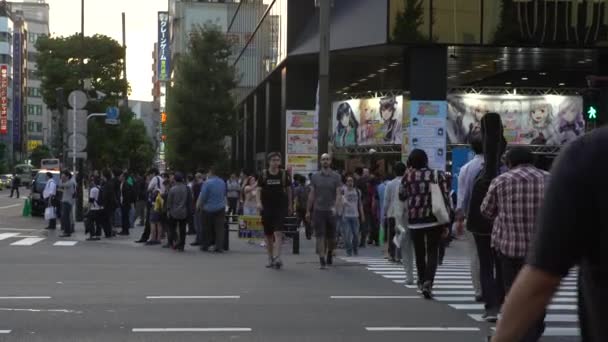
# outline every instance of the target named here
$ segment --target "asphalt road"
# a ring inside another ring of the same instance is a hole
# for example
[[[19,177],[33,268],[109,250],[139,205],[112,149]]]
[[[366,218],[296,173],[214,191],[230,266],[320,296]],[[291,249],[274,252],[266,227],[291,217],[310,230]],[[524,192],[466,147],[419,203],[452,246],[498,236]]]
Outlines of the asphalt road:
[[[484,341],[492,326],[472,318],[469,311],[455,308],[449,301],[427,301],[401,283],[399,268],[386,263],[378,249],[366,248],[359,259],[340,258],[330,270],[319,271],[311,242],[304,241],[300,255],[291,255],[289,246],[285,245],[285,268],[279,271],[265,269],[264,248],[231,238],[231,251],[222,255],[204,253],[192,248],[180,253],[158,247],[146,247],[133,243],[141,229],[136,229],[131,237],[95,242],[86,242],[80,225],[74,238],[63,240],[43,230],[45,223],[39,218],[21,218],[22,201],[6,198],[7,192],[1,191],[0,199],[0,341],[265,341],[391,341],[398,340],[431,342]],[[453,281],[450,275],[463,273],[452,269],[461,268],[464,262],[461,243],[456,243],[448,252],[446,263],[440,271],[442,281]],[[570,337],[547,337],[543,341],[575,341]]]

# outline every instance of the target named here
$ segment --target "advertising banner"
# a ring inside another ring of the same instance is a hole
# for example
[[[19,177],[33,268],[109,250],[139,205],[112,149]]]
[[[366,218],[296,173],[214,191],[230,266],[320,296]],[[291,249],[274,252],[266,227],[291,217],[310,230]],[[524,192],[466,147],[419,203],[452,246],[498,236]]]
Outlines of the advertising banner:
[[[468,144],[471,136],[479,132],[479,122],[485,113],[494,112],[501,116],[504,127],[504,134],[508,144],[557,145],[564,144],[585,133],[585,123],[583,115],[583,101],[581,97],[575,96],[546,95],[542,96],[463,94],[465,95],[448,95],[448,134],[449,142],[453,144]]]
[[[239,216],[239,224],[238,235],[239,239],[245,239],[249,240],[254,239],[264,239],[264,231],[261,216]]]
[[[23,72],[22,63],[22,36],[21,32],[15,32],[13,36],[13,43],[14,47],[13,51],[13,102],[12,100],[13,108],[13,127],[12,131],[13,135],[13,145],[15,151],[21,151],[21,145],[22,117],[22,110],[23,106],[22,99],[22,70]]]
[[[409,147],[410,123],[411,125],[410,116],[410,103],[409,99],[404,101],[403,111],[402,134],[402,145],[401,149],[402,157],[401,159],[403,163],[406,163],[409,156]]]
[[[4,64],[0,66],[0,135],[7,135],[8,133],[8,79],[8,65]]]
[[[332,142],[335,147],[362,146],[387,145],[402,145],[402,122],[404,101],[403,96],[388,96],[365,99],[354,99],[346,101],[334,102],[332,106],[332,128]]]
[[[427,154],[430,169],[445,171],[446,159],[446,136],[447,104],[445,101],[410,101],[410,120],[409,143],[409,151],[416,149],[423,149]]]
[[[315,111],[293,110],[288,110],[286,114],[287,118],[286,125],[286,155],[286,160],[287,168],[292,170],[293,174],[299,173],[304,175],[317,170],[318,136],[318,124]]]
[[[170,65],[170,60],[171,56],[170,49],[169,21],[169,16],[168,12],[158,12],[158,69],[157,73],[159,81],[164,82],[168,82],[170,79],[170,74],[171,70]]]

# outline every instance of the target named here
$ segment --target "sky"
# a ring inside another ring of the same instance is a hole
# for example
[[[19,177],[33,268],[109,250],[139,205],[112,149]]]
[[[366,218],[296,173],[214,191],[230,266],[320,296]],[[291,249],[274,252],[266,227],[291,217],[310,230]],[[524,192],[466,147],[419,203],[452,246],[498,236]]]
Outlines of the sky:
[[[85,35],[102,34],[113,38],[122,44],[122,24],[121,13],[125,12],[126,18],[127,72],[132,91],[129,99],[151,101],[152,79],[153,74],[152,69],[153,61],[152,57],[153,45],[157,39],[157,11],[167,11],[168,0],[85,0]],[[80,19],[81,7],[81,0],[46,0],[50,8],[50,31],[52,36],[68,36],[80,31],[81,25]]]

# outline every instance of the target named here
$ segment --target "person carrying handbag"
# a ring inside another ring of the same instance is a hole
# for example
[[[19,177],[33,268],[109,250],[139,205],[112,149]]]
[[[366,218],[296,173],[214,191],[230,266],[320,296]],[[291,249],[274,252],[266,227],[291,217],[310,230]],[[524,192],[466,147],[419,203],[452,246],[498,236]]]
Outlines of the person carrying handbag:
[[[408,161],[408,169],[402,180],[403,191],[402,195],[407,202],[408,214],[408,225],[414,246],[418,277],[417,285],[426,299],[432,299],[432,289],[438,264],[439,243],[449,232],[448,227],[450,223],[451,207],[447,199],[449,194],[446,178],[444,172],[431,170],[428,166],[428,155],[422,150],[416,149],[411,152]]]

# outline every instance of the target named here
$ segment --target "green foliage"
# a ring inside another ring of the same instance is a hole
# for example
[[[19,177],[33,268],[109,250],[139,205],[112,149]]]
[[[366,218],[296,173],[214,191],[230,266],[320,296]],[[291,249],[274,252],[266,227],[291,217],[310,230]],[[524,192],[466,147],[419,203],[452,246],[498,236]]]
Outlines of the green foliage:
[[[404,43],[429,42],[429,38],[419,30],[424,23],[424,0],[404,0],[404,10],[397,14],[395,27],[393,31],[393,42]]]
[[[118,42],[108,36],[96,35],[82,39],[80,35],[76,34],[71,36],[54,38],[42,37],[35,43],[39,54],[37,60],[39,73],[42,79],[42,92],[45,103],[52,109],[59,109],[56,88],[64,88],[65,101],[72,90],[81,89],[81,79],[91,79],[93,88],[107,94],[103,100],[90,101],[86,108],[91,113],[105,112],[107,107],[115,106],[128,90],[128,82],[122,78],[125,50]],[[97,169],[105,167],[127,167],[136,171],[142,171],[151,166],[154,156],[152,142],[148,139],[143,121],[133,119],[133,114],[129,108],[125,107],[120,110],[120,124],[115,126],[105,124],[104,118],[93,118],[89,121],[87,150],[89,162]],[[62,137],[57,135],[57,153],[63,152]],[[64,123],[65,117],[59,122]]]
[[[197,27],[190,35],[188,52],[177,60],[173,87],[168,89],[168,101],[166,153],[168,162],[171,168],[186,171],[192,171],[225,161],[228,157],[224,147],[224,136],[231,135],[236,126],[234,102],[230,92],[236,85],[235,71],[229,60],[231,53],[231,46],[223,33],[213,26]]]
[[[140,120],[134,119],[134,115],[127,106],[120,109],[120,123],[117,125],[107,125],[104,118],[94,118],[90,120],[88,136],[89,142],[87,149],[90,161],[95,169],[110,168],[127,168],[132,171],[137,172],[143,172],[152,165],[154,157],[154,149],[151,142],[146,133],[146,129],[144,123]],[[89,143],[92,141],[96,143]]]
[[[35,42],[38,53],[37,61],[38,72],[42,79],[42,91],[44,101],[50,109],[58,109],[56,89],[62,87],[67,97],[70,92],[76,89],[80,89],[80,83],[82,79],[91,79],[93,87],[106,93],[105,103],[114,103],[123,96],[128,87],[127,81],[122,78],[123,65],[125,56],[125,50],[115,39],[102,35],[96,35],[82,39],[80,35],[76,34],[68,37],[42,37]]]
[[[52,158],[52,154],[51,151],[49,147],[45,145],[39,145],[31,152],[30,156],[31,164],[35,167],[40,167],[42,158],[43,159]]]

